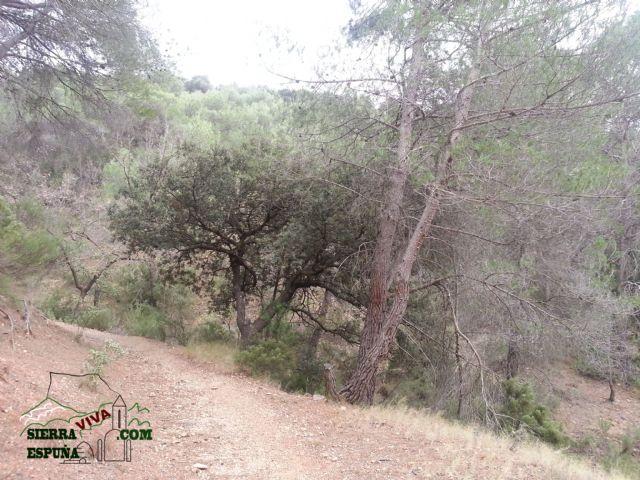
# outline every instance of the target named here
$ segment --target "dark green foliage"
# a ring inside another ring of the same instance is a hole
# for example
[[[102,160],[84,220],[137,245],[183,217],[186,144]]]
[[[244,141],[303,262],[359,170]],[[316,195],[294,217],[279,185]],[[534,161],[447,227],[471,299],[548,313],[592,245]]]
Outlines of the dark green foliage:
[[[163,340],[171,337],[183,345],[187,343],[191,334],[190,327],[194,319],[193,307],[194,295],[187,286],[181,284],[169,283],[161,277],[152,263],[132,263],[123,266],[116,270],[100,284],[102,302],[103,300],[120,320],[120,326],[132,334]]]
[[[505,398],[504,405],[502,410],[503,418],[503,426],[510,431],[515,431],[523,426],[529,431],[544,441],[556,445],[564,444],[568,440],[562,432],[561,426],[551,419],[547,408],[537,402],[532,388],[530,384],[521,382],[516,379],[510,379],[503,383]]]
[[[237,354],[236,361],[241,367],[253,375],[260,376],[267,376],[278,382],[285,391],[295,391],[309,393],[314,393],[321,390],[323,382],[323,370],[321,362],[309,354],[306,338],[289,323],[284,321],[280,315],[268,326],[265,332],[268,338],[258,342]]]
[[[132,250],[158,254],[163,258],[166,273],[211,296],[213,307],[226,315],[231,305],[235,306],[241,292],[243,299],[252,294],[265,300],[258,319],[237,319],[245,344],[249,336],[259,332],[291,302],[298,291],[318,287],[329,288],[337,297],[355,304],[362,304],[361,296],[354,287],[362,284],[354,255],[371,235],[370,208],[361,208],[354,195],[340,188],[330,190],[305,176],[302,171],[304,163],[286,160],[288,146],[272,143],[269,137],[250,141],[239,148],[216,147],[208,150],[183,145],[171,160],[153,163],[135,180],[133,188],[123,192],[125,201],[111,211],[112,226],[119,238],[127,243]],[[336,169],[334,182],[349,185],[358,179]],[[253,332],[241,327],[253,321]]]
[[[155,306],[158,298],[158,291],[155,289],[160,280],[157,273],[151,264],[141,262],[137,262],[120,266],[109,275],[108,280],[104,281],[101,287],[105,295],[110,298],[121,308],[125,310],[133,305],[146,303]]]
[[[56,288],[47,296],[40,306],[40,307],[45,314],[52,318],[63,321],[72,321],[74,307],[78,300],[71,295],[71,291],[63,288]]]
[[[235,335],[225,326],[214,320],[209,320],[204,323],[200,324],[195,330],[192,337],[192,340],[198,342],[220,342],[227,343],[235,340]]]
[[[142,263],[131,263],[122,266],[104,277],[95,288],[100,288],[99,305],[95,307],[88,298],[82,303],[71,289],[59,287],[50,293],[40,306],[47,315],[60,320],[93,329],[125,331],[130,334],[161,340],[174,339],[181,344],[187,344],[191,334],[191,324],[194,320],[193,304],[195,295],[182,284],[173,284],[163,281],[149,265]]]
[[[398,346],[393,352],[381,384],[380,395],[385,403],[401,403],[416,409],[433,408],[457,418],[458,375],[455,369],[454,343],[453,334],[442,325],[440,298],[436,295],[430,296],[426,292],[415,295],[408,307],[405,323],[399,330],[396,341]],[[467,408],[468,418],[476,414],[473,409]]]
[[[45,209],[42,204],[30,197],[24,197],[17,201],[14,206],[15,215],[16,219],[28,228],[35,228],[43,226],[45,222]]]
[[[323,379],[323,367],[320,361],[310,358],[300,357],[293,371],[282,381],[281,385],[286,391],[297,392],[314,393],[321,390]]]
[[[166,337],[165,326],[165,320],[161,312],[155,307],[145,304],[135,306],[128,311],[126,315],[126,321],[125,326],[128,333],[132,335],[142,336],[159,340],[164,341]]]
[[[417,371],[413,369],[407,372],[402,371],[398,372],[387,372],[384,383],[380,386],[379,392],[385,402],[393,404],[398,403],[417,408],[424,408],[428,406],[432,403],[434,395],[434,385],[432,379],[429,378],[426,370]]]
[[[291,375],[295,357],[294,352],[290,345],[278,340],[264,340],[238,353],[236,359],[239,365],[253,375],[260,376],[268,376],[276,380],[283,381]]]
[[[43,224],[43,217],[41,207],[32,202],[20,204],[12,207],[4,198],[0,197],[0,270],[8,271],[20,279],[32,272],[40,270],[53,263],[61,254],[58,240],[46,231]],[[14,210],[18,211],[28,224],[24,223],[18,219]]]
[[[185,90],[191,93],[198,91],[202,93],[208,92],[211,88],[211,84],[207,76],[194,76],[189,80],[185,82],[184,86]]]
[[[58,287],[51,292],[39,306],[45,314],[52,318],[68,323],[76,324],[82,327],[105,331],[109,330],[116,324],[115,313],[113,309],[106,306],[96,307],[90,304],[84,303],[79,303],[79,299],[71,293],[69,289]]]
[[[108,308],[98,308],[91,306],[78,313],[75,323],[83,327],[104,331],[109,330],[115,323],[113,311]]]
[[[282,227],[287,222],[286,213],[294,201],[284,180],[268,173],[247,154],[254,148],[249,148],[244,152],[231,152],[221,149],[201,153],[191,147],[181,150],[170,164],[159,163],[147,168],[134,191],[125,192],[128,199],[127,207],[112,211],[113,225],[118,235],[134,249],[150,251],[180,250],[179,266],[190,265],[192,269],[180,273],[192,279],[196,287],[207,288],[201,284],[210,280],[211,269],[220,268],[217,264],[231,253],[245,258],[253,264],[260,266],[257,249],[261,247],[260,239]],[[252,269],[247,280],[249,288],[257,279],[258,272]],[[269,156],[269,147],[265,145],[259,157]],[[191,275],[201,266],[206,267],[201,275]]]
[[[193,294],[189,288],[182,284],[173,284],[164,282],[157,285],[154,293],[157,298],[156,304],[158,309],[162,315],[164,331],[167,338],[174,338],[180,345],[187,345],[191,332],[190,330],[193,319],[194,314],[193,309],[194,298]]]
[[[275,308],[276,312],[273,319],[265,329],[264,332],[265,337],[269,339],[274,339],[278,341],[283,342],[292,347],[294,347],[302,342],[302,336],[286,318],[286,314],[289,313],[285,305],[279,304]]]

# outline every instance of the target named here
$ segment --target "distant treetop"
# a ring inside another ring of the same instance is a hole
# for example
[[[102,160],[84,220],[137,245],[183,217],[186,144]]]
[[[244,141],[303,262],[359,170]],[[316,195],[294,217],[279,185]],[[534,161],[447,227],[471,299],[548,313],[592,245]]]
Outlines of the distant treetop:
[[[186,81],[184,85],[185,90],[191,93],[198,91],[205,93],[211,89],[211,84],[208,77],[201,75],[197,75]]]

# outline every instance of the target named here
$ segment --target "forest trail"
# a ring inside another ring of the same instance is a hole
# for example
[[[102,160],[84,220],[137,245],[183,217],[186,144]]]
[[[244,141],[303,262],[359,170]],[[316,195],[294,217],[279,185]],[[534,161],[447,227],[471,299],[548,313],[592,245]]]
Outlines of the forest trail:
[[[180,348],[145,339],[85,330],[81,343],[74,341],[75,327],[52,322],[37,327],[34,337],[16,336],[16,350],[11,350],[5,335],[0,344],[0,433],[3,439],[0,448],[0,479],[61,479],[72,478],[97,479],[391,479],[531,479],[606,478],[547,450],[510,448],[507,440],[499,440],[468,428],[456,427],[436,417],[423,417],[383,410],[365,410],[318,400],[308,396],[288,394],[270,385],[241,375],[220,373],[215,366],[195,361]],[[153,441],[134,443],[131,463],[64,465],[55,460],[26,459],[25,439],[19,437],[21,413],[32,406],[46,394],[49,370],[80,374],[90,348],[101,348],[106,339],[113,339],[129,350],[126,355],[106,367],[104,376],[116,390],[150,408]],[[194,464],[202,464],[206,469],[197,469]]]

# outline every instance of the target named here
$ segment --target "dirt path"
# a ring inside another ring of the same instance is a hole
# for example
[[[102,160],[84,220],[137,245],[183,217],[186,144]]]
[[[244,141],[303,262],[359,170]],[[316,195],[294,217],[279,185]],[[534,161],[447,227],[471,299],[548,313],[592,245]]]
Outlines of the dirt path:
[[[194,362],[179,348],[140,338],[85,331],[83,344],[73,341],[73,331],[67,325],[52,324],[39,327],[36,338],[20,336],[15,351],[10,349],[5,338],[0,345],[0,432],[3,440],[0,447],[0,478],[23,479],[105,478],[176,479],[422,479],[430,478],[457,479],[597,478],[574,474],[554,458],[558,471],[552,471],[533,456],[527,457],[505,448],[506,443],[487,443],[487,436],[469,430],[463,435],[439,419],[430,426],[428,421],[413,425],[404,418],[386,420],[367,411],[316,400],[307,396],[286,394],[271,386],[243,376],[217,373],[211,366]],[[129,463],[62,465],[53,460],[26,459],[24,439],[17,437],[21,427],[19,415],[46,394],[49,370],[79,373],[89,349],[101,346],[106,338],[114,339],[128,350],[128,355],[106,367],[105,377],[124,397],[139,400],[149,407],[154,441],[134,443],[133,461]],[[207,465],[200,471],[193,464]]]

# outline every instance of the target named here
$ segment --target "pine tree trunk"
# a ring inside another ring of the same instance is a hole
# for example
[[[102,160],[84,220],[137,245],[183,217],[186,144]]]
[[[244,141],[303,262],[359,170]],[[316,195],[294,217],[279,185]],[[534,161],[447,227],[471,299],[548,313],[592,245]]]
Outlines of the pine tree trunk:
[[[371,404],[375,387],[375,377],[384,342],[382,337],[389,291],[388,284],[391,275],[393,250],[409,169],[409,156],[411,152],[413,125],[420,73],[424,59],[424,42],[420,39],[413,44],[412,58],[401,107],[396,161],[391,170],[389,184],[386,190],[378,221],[377,240],[372,263],[369,302],[363,331],[361,336],[357,367],[348,383],[341,392],[349,402]]]
[[[351,403],[373,404],[375,389],[375,378],[379,364],[388,353],[407,308],[409,297],[409,283],[412,269],[422,246],[429,233],[440,204],[440,190],[446,188],[452,173],[453,158],[452,153],[467,119],[476,83],[480,74],[480,56],[481,44],[478,40],[475,62],[470,69],[467,85],[460,90],[457,95],[454,123],[446,142],[441,151],[438,164],[443,170],[436,175],[436,184],[432,186],[430,196],[394,273],[390,261],[398,219],[389,217],[390,211],[399,212],[403,198],[403,191],[409,172],[409,159],[413,129],[413,118],[424,54],[424,43],[419,39],[413,46],[413,57],[401,110],[396,165],[396,171],[402,180],[401,188],[394,182],[395,174],[391,178],[391,182],[384,201],[384,206],[379,222],[378,241],[374,255],[369,304],[360,346],[357,366],[349,381],[340,393]],[[390,290],[394,293],[391,305],[386,307]]]
[[[509,379],[516,377],[518,373],[519,369],[519,353],[517,345],[515,339],[511,336],[508,343],[508,348],[506,360],[506,378]]]

